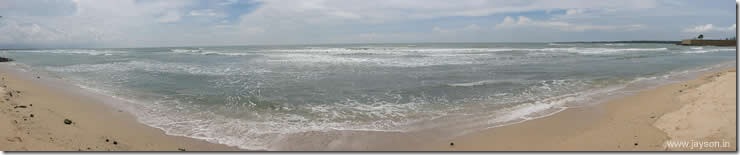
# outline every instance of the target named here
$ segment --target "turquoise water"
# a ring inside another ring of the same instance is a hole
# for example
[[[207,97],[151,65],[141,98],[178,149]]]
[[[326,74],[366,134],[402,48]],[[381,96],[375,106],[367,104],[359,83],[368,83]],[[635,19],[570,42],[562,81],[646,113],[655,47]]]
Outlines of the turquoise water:
[[[264,149],[282,135],[312,131],[350,130],[401,132],[421,131],[433,128],[437,129],[472,130],[497,126],[547,115],[569,107],[595,102],[599,97],[625,91],[628,85],[658,84],[673,81],[672,77],[734,62],[736,55],[735,47],[691,47],[668,44],[534,43],[422,43],[416,44],[358,44],[334,45],[202,47],[164,47],[160,48],[3,50],[0,55],[16,59],[16,63],[29,69],[52,74],[83,88],[126,101],[121,107],[137,116],[142,123],[165,130],[169,134],[187,136],[249,149]]]

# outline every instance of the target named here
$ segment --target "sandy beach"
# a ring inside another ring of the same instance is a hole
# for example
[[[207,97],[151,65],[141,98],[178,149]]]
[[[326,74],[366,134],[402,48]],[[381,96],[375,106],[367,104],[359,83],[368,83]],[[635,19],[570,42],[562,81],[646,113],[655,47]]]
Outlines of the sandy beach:
[[[138,123],[133,116],[122,111],[103,104],[99,100],[45,84],[51,81],[42,81],[50,77],[33,75],[27,72],[23,73],[9,68],[14,66],[0,66],[0,90],[2,97],[0,104],[0,150],[7,151],[194,151],[215,150],[222,151],[237,150],[236,148],[210,143],[205,141],[182,137],[166,135],[163,131]]]
[[[662,86],[640,92],[636,94],[611,100],[605,103],[569,109],[551,116],[512,125],[483,130],[445,141],[418,141],[414,144],[402,144],[390,146],[359,146],[371,150],[422,150],[445,151],[655,151],[672,150],[732,151],[736,150],[735,143],[736,82],[735,69],[726,69],[722,71],[704,75],[696,79]],[[237,148],[184,137],[166,135],[163,131],[138,123],[130,114],[103,104],[99,100],[49,85],[45,77],[26,72],[22,72],[3,66],[0,71],[2,96],[0,118],[0,150],[13,151],[169,151],[239,150]],[[709,143],[701,147],[681,146],[672,146],[677,142],[698,142]],[[719,146],[711,144],[718,142]]]
[[[438,142],[434,150],[477,151],[497,150],[502,151],[676,151],[680,150],[689,151],[736,151],[736,69],[728,69],[704,75],[697,79],[667,85],[643,91],[633,95],[608,101],[602,104],[569,109],[552,116],[503,127],[494,128],[452,139],[447,142]],[[448,144],[454,142],[454,147]],[[688,143],[683,145],[679,143]]]

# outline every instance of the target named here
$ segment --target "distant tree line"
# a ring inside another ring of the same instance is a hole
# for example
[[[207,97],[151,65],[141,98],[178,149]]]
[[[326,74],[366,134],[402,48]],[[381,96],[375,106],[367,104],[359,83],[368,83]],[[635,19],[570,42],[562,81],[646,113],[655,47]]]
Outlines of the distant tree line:
[[[557,43],[654,43],[669,44],[673,44],[680,43],[680,41],[670,41],[652,40],[633,40],[629,41],[588,41],[570,42],[554,42]]]

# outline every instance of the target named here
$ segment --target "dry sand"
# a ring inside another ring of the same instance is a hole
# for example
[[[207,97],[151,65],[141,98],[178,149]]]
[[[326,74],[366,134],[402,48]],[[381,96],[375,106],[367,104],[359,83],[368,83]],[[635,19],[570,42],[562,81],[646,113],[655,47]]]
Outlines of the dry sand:
[[[494,128],[466,135],[428,146],[432,150],[484,151],[645,151],[682,150],[699,151],[703,150],[736,151],[736,70],[732,69],[705,75],[697,79],[663,86],[645,91],[629,96],[612,100],[602,104],[565,110],[552,116],[503,127]],[[729,146],[717,146],[710,148],[670,147],[664,144],[670,140],[675,141],[704,142],[711,146],[713,142],[728,142]],[[454,142],[454,146],[449,145]]]
[[[667,133],[670,140],[665,143],[669,150],[690,150],[694,151],[703,150],[735,150],[736,140],[736,93],[736,76],[733,71],[725,74],[716,74],[705,79],[714,81],[689,90],[679,96],[679,101],[686,104],[677,111],[663,115],[654,125]],[[689,142],[706,143],[701,145],[689,146],[671,146],[672,145],[679,145],[680,142]],[[729,144],[729,147],[722,145]]]
[[[47,77],[20,72],[4,65],[0,67],[0,150],[7,151],[129,151],[179,151],[183,149],[187,151],[208,150],[237,150],[236,148],[210,143],[200,140],[183,137],[166,135],[163,131],[138,123],[133,116],[104,104],[99,100],[77,94],[72,91],[68,91],[62,88],[53,88],[44,81]],[[71,120],[72,124],[65,124],[65,119]]]

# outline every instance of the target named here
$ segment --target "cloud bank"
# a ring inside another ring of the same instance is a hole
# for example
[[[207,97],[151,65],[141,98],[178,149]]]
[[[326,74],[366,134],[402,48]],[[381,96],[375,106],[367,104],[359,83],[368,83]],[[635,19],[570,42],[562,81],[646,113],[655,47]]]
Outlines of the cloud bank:
[[[389,0],[377,1],[355,0],[183,0],[124,0],[108,1],[86,0],[57,0],[41,1],[7,0],[0,3],[0,48],[90,47],[125,47],[170,46],[284,44],[391,42],[475,42],[563,41],[584,40],[676,39],[700,33],[719,36],[733,36],[735,26],[714,26],[735,24],[735,11],[734,2],[720,1],[709,1],[621,0],[617,1],[565,0],[529,0],[519,1],[497,0]]]

